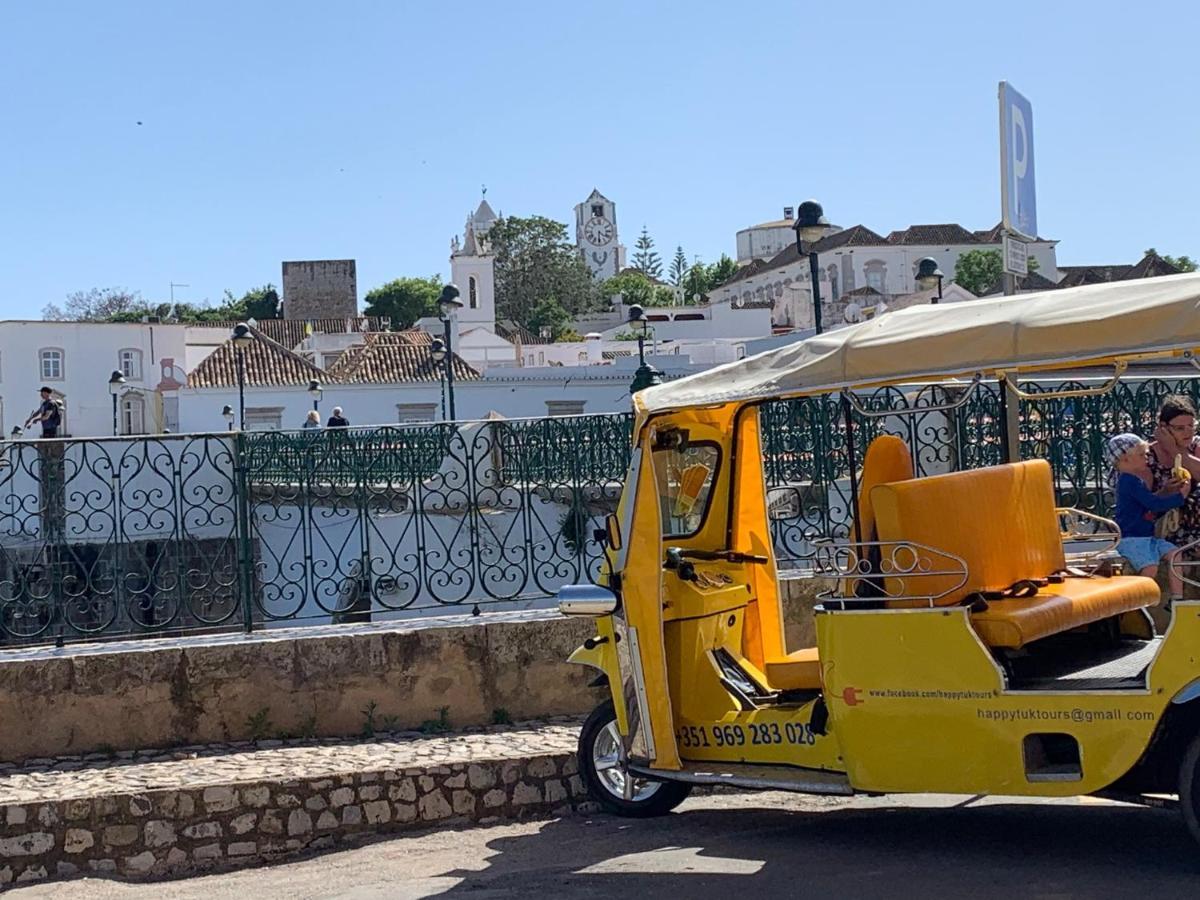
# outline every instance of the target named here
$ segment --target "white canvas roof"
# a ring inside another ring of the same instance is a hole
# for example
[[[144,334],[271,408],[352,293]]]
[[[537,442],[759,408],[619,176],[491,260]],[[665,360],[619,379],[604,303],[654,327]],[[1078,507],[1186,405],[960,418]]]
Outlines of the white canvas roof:
[[[1009,297],[906,308],[851,327],[807,339],[639,392],[634,398],[635,408],[642,413],[835,390],[844,387],[1037,368],[1083,366],[1122,356],[1200,348],[1200,273],[1116,282]]]

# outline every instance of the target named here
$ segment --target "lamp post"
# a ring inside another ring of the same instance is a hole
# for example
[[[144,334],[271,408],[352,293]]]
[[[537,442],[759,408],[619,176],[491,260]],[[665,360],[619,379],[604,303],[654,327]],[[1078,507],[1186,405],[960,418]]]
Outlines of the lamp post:
[[[222,415],[227,422],[227,429],[232,432],[235,418],[235,413],[231,405],[223,405]]]
[[[459,299],[460,292],[456,285],[451,283],[443,286],[439,300],[440,317],[444,326],[445,374],[446,380],[450,421],[456,421],[453,369],[452,322],[456,313],[463,305]]]
[[[253,341],[254,337],[248,325],[240,323],[233,329],[232,340],[235,349],[239,394],[239,426],[241,430],[245,431],[245,409],[244,398],[245,376],[245,351]]]
[[[819,284],[819,265],[818,254],[815,249],[815,245],[826,233],[830,226],[824,215],[822,206],[814,200],[808,200],[799,205],[794,226],[798,252],[802,257],[807,251],[810,267],[815,333],[822,334],[821,302]]]
[[[935,258],[925,257],[918,262],[918,269],[916,281],[921,290],[931,290],[936,284],[937,296],[930,301],[935,305],[943,298],[942,285],[944,276]]]
[[[629,309],[628,321],[632,327],[637,328],[640,324],[640,329],[637,333],[639,364],[630,388],[630,394],[637,393],[647,387],[661,383],[661,373],[648,364],[645,359],[644,346],[648,326],[643,307],[637,304],[632,304]]]
[[[118,395],[122,387],[126,384],[126,380],[122,372],[118,370],[113,370],[108,383],[109,390],[112,398],[112,420],[113,436],[117,436],[119,432],[118,413]]]
[[[434,364],[438,368],[441,391],[441,408],[443,421],[447,420],[445,371],[443,365],[447,357],[446,345],[442,339],[436,338],[431,341],[430,348],[430,356]]]
[[[319,381],[315,380],[310,380],[307,390],[313,401],[313,411],[319,411],[319,403],[323,394],[323,390]]]

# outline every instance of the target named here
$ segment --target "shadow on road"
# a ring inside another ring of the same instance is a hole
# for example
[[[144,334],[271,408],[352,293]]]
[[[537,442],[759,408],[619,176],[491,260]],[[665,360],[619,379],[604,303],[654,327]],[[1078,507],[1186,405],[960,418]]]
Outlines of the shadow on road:
[[[732,891],[751,889],[760,895],[897,896],[1010,896],[1016,894],[1073,897],[1194,895],[1200,858],[1177,813],[1114,805],[1054,805],[1014,803],[937,809],[910,807],[844,808],[818,812],[759,807],[685,811],[655,820],[626,820],[603,816],[567,818],[550,822],[532,835],[497,838],[486,845],[494,852],[485,868],[444,873],[461,881],[439,895],[505,896],[553,890],[560,896],[605,896],[618,891],[635,896],[730,897]]]

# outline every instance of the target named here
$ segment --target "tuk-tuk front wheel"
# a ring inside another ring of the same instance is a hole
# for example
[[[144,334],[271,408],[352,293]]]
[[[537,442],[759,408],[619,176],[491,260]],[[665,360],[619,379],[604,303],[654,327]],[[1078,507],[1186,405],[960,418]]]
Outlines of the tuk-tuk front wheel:
[[[628,817],[650,817],[665,814],[680,804],[691,792],[691,785],[677,782],[662,782],[633,776],[624,766],[621,749],[621,737],[617,728],[614,706],[611,700],[598,706],[584,723],[579,739],[578,756],[580,774],[590,797],[609,812]]]

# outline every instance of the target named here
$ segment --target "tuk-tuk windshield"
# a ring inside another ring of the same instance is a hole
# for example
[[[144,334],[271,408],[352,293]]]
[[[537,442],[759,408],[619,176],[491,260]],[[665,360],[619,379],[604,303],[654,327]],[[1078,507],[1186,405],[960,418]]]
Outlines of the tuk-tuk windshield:
[[[681,449],[676,447],[655,449],[653,462],[661,508],[662,529],[664,537],[686,537],[696,534],[704,524],[720,460],[720,448],[713,442],[694,442]]]

